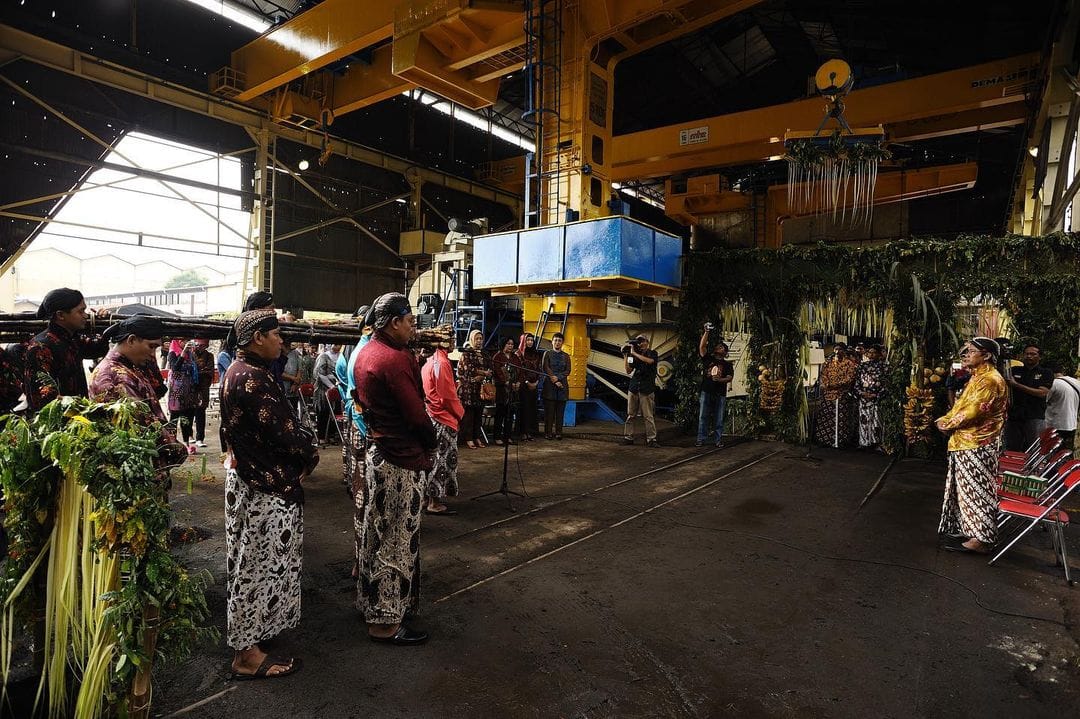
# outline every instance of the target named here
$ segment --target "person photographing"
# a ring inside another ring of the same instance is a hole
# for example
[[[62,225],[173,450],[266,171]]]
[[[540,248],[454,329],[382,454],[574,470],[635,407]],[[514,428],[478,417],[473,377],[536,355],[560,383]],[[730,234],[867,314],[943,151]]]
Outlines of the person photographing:
[[[646,438],[645,444],[649,447],[657,447],[655,417],[655,397],[658,354],[650,348],[649,339],[644,335],[638,335],[622,347],[624,362],[624,369],[631,377],[627,401],[627,418],[625,423],[623,444],[630,445],[634,444],[634,418],[640,413],[644,421]]]
[[[698,353],[702,360],[702,379],[700,384],[698,428],[696,446],[701,447],[710,436],[709,427],[711,422],[716,446],[723,447],[723,425],[727,392],[734,375],[733,365],[727,359],[728,347],[721,339],[709,350],[710,333],[714,328],[711,323],[706,323],[699,342]]]

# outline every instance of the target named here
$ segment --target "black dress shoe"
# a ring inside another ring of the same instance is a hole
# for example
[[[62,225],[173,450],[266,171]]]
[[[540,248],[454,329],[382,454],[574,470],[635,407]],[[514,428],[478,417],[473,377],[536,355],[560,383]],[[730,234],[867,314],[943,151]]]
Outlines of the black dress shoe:
[[[409,646],[422,644],[428,640],[429,636],[426,632],[411,629],[404,624],[401,624],[398,631],[393,635],[389,637],[379,637],[369,634],[369,639],[374,642],[381,643],[389,643],[401,646]]]

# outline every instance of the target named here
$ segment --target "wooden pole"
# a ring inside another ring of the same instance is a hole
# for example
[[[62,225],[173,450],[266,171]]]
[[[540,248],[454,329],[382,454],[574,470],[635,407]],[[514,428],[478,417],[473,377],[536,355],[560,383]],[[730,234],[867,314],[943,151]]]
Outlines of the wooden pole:
[[[143,653],[147,661],[139,668],[133,680],[132,687],[128,702],[128,716],[132,719],[149,719],[151,677],[159,627],[160,607],[146,606],[143,613]]]

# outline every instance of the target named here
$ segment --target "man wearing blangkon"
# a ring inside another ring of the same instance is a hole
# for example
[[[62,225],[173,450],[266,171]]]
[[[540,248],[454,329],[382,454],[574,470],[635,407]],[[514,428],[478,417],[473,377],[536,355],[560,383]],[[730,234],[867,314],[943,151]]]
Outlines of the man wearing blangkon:
[[[628,396],[627,417],[624,427],[624,444],[633,445],[634,418],[640,412],[645,424],[646,447],[659,447],[656,437],[656,427],[654,418],[655,406],[655,397],[658,354],[650,348],[649,339],[644,335],[639,335],[622,348],[624,359],[624,369],[631,377]]]

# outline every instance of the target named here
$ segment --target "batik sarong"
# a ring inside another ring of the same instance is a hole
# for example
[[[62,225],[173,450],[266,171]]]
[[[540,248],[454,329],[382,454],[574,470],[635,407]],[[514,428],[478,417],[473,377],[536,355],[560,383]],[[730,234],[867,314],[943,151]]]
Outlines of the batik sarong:
[[[415,615],[419,613],[420,583],[420,526],[427,472],[401,468],[386,461],[376,443],[369,440],[366,455],[365,478],[367,491],[360,540],[357,607],[369,624],[399,624],[407,611]]]
[[[871,400],[859,398],[858,403],[858,422],[859,447],[873,447],[879,445],[882,440],[882,428],[879,411],[878,400]]]
[[[998,506],[995,479],[998,463],[999,447],[997,443],[992,443],[970,450],[948,451],[948,465],[945,492],[939,533],[976,539],[985,544],[995,544],[998,530],[996,518]]]
[[[850,446],[854,440],[856,428],[855,421],[855,410],[854,401],[847,397],[834,401],[821,399],[818,404],[815,420],[815,440],[818,444],[835,447],[841,447]]]
[[[352,475],[355,465],[354,465],[352,437],[357,431],[355,425],[350,421],[345,421],[342,427],[343,432],[341,449],[342,455],[343,482],[346,489],[352,495],[351,487],[353,486]]]
[[[367,443],[366,436],[354,424],[350,438],[350,461],[353,465],[350,471],[350,483],[349,490],[353,501],[354,557],[359,567],[362,536],[362,530],[366,500],[365,471]]]
[[[260,642],[274,637],[284,630],[296,627],[300,619],[303,528],[303,505],[288,502],[276,496],[254,490],[232,469],[226,474],[225,505],[227,569],[227,644],[235,650],[247,649]]]
[[[437,421],[432,420],[438,443],[434,460],[434,467],[430,474],[425,497],[439,499],[448,496],[457,496],[458,492],[457,470],[458,464],[457,432]]]

